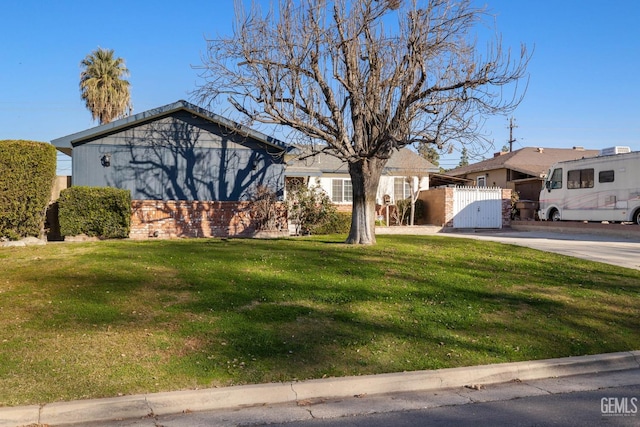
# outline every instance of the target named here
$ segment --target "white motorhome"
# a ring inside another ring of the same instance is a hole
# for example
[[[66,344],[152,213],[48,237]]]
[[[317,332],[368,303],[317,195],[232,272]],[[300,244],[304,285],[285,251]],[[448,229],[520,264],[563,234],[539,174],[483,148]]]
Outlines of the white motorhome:
[[[601,156],[557,163],[550,168],[541,191],[539,201],[539,219],[557,221],[562,220],[628,222],[640,223],[640,152],[623,152],[631,150],[618,148],[603,150]],[[622,154],[605,155],[613,152]]]

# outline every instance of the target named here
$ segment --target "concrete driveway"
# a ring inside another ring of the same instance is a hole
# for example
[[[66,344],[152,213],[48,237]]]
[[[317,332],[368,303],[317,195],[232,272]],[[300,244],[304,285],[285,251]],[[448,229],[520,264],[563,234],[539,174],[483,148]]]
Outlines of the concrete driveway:
[[[522,246],[531,248],[619,266],[634,269],[640,270],[640,237],[625,237],[590,234],[564,233],[537,231],[520,231],[506,230],[504,231],[473,231],[444,233],[445,236],[471,238],[481,240],[486,240]]]

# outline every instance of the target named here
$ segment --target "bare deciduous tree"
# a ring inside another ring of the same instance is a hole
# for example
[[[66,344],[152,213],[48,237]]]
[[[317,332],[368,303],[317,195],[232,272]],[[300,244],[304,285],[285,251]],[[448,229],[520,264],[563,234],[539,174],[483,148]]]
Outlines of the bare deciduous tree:
[[[451,141],[473,141],[478,135],[478,123],[489,114],[510,112],[521,100],[516,84],[525,74],[529,57],[524,47],[515,58],[502,51],[499,38],[484,52],[480,52],[472,38],[472,30],[482,19],[485,11],[473,8],[468,0],[276,0],[269,11],[262,12],[255,1],[248,11],[236,0],[236,22],[233,36],[209,41],[203,67],[204,82],[197,92],[202,101],[224,100],[252,121],[289,127],[315,145],[315,149],[335,156],[347,163],[353,186],[353,214],[348,243],[374,244],[375,200],[380,174],[393,151],[414,143],[423,142],[441,147]],[[504,97],[503,90],[512,89],[512,96]]]

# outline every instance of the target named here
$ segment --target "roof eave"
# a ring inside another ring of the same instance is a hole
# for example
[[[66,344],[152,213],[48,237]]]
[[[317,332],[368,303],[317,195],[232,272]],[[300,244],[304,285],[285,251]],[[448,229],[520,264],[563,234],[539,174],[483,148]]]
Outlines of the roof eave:
[[[167,115],[186,107],[181,100],[172,104],[167,105],[116,120],[112,122],[52,140],[51,143],[61,151],[66,147],[70,152],[74,145],[88,139],[94,139],[106,134],[112,133],[120,129],[128,127],[138,122],[142,122],[163,115]]]
[[[506,168],[520,173],[521,173],[533,176],[531,177],[539,178],[543,176],[545,172],[544,172],[529,170],[523,168],[511,167]]]
[[[414,168],[392,167],[385,167],[383,172],[389,175],[396,173],[403,175],[411,175],[415,176],[417,175],[437,173],[440,171],[438,167],[420,168]]]
[[[271,137],[228,119],[182,100],[177,102],[143,112],[130,116],[102,125],[69,135],[52,140],[51,144],[55,146],[58,150],[66,154],[70,155],[74,146],[88,139],[94,139],[107,134],[112,133],[124,128],[130,127],[136,123],[147,121],[156,118],[169,115],[180,110],[186,110],[204,119],[241,133],[241,134],[252,138],[276,148],[284,150],[287,147],[285,143],[275,138]]]
[[[482,172],[486,172],[492,170],[503,169],[503,167],[498,167],[500,168],[474,168],[465,170],[457,171],[447,171],[444,175],[456,177],[470,174]]]

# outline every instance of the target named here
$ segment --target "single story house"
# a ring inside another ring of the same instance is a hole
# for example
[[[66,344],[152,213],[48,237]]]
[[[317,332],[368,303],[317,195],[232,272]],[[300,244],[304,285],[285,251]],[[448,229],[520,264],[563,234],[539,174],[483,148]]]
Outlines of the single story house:
[[[285,176],[288,184],[295,182],[303,182],[310,187],[318,186],[325,191],[340,210],[350,210],[352,199],[352,186],[347,163],[331,155],[321,152],[311,156],[312,148],[307,146],[296,146],[287,157]],[[430,174],[439,172],[439,168],[435,166],[412,150],[405,148],[394,152],[383,169],[378,188],[376,200],[376,205],[394,204],[399,200],[405,199],[411,196],[412,187],[420,191],[429,189],[429,178]]]
[[[261,185],[275,192],[281,200],[284,195],[284,155],[288,148],[283,142],[229,120],[185,101],[176,102],[51,141],[56,148],[72,158],[72,186],[112,187],[130,190],[133,210],[131,232],[131,238],[191,236],[195,237],[251,235],[257,231],[250,212],[249,202]],[[284,230],[286,223],[282,215],[277,221]]]
[[[556,162],[597,156],[600,150],[587,150],[581,147],[574,147],[570,149],[546,148],[526,147],[515,151],[496,153],[493,158],[448,171],[447,175],[468,180],[474,185],[480,187],[497,187],[518,192],[520,200],[527,200],[538,201],[544,178],[550,167]]]
[[[302,181],[311,186],[319,185],[342,210],[351,210],[352,188],[346,163],[332,156],[322,153],[309,157],[309,146],[290,146],[183,100],[50,141],[56,148],[72,158],[72,186],[111,187],[130,190],[133,201],[132,237],[167,236],[216,236],[239,235],[253,232],[248,205],[259,186],[266,187],[283,200],[286,192],[285,182]],[[392,155],[383,171],[378,190],[377,204],[392,204],[411,195],[412,187],[422,190],[429,188],[429,173],[437,173],[439,169],[410,149],[402,149]]]
[[[249,200],[257,185],[264,185],[282,196],[284,185],[284,155],[286,148],[284,143],[184,101],[180,101],[51,141],[55,148],[72,157],[72,186],[106,186],[130,190],[132,199],[139,200],[235,201]]]

